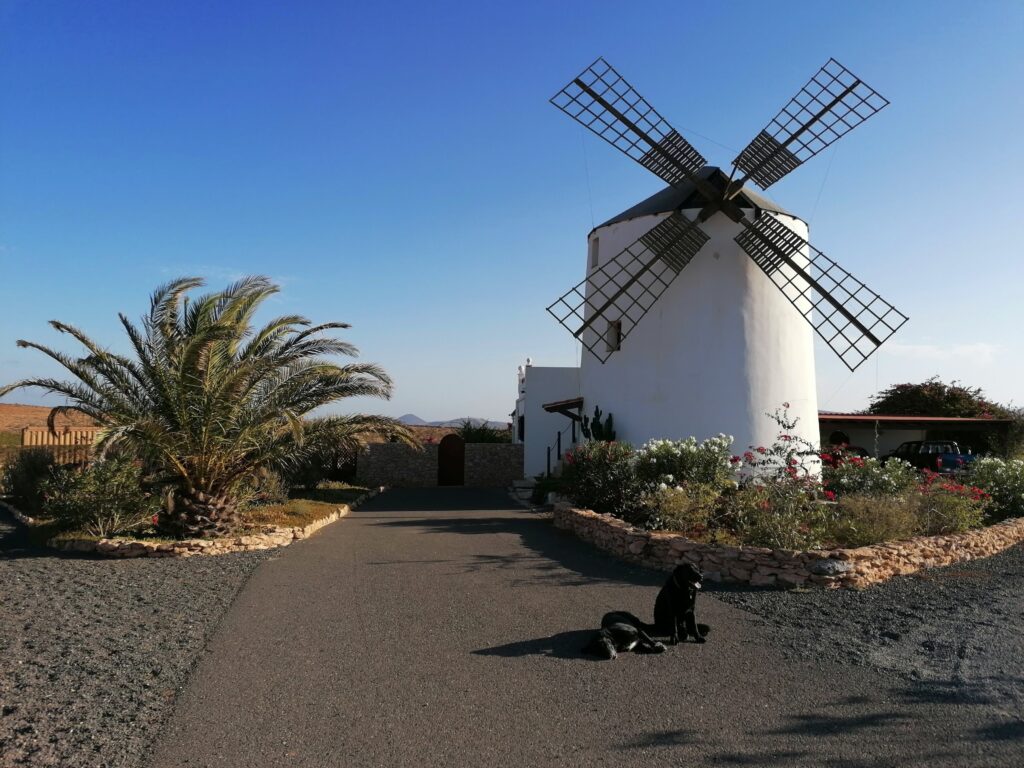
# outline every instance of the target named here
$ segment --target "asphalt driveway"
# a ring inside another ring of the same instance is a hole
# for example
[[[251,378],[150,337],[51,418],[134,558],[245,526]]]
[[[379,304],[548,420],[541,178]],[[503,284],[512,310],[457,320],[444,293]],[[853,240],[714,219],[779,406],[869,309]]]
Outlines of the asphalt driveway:
[[[549,766],[754,765],[805,766],[1013,766],[1024,764],[1020,719],[955,695],[941,681],[913,682],[870,668],[787,658],[773,643],[773,629],[764,619],[704,595],[699,616],[714,632],[706,645],[684,644],[656,656],[625,655],[613,662],[589,660],[577,652],[605,611],[618,608],[649,617],[661,575],[614,562],[516,505],[499,490],[432,489],[391,491],[372,500],[348,518],[285,550],[255,571],[218,628],[150,759],[154,768],[213,766]]]

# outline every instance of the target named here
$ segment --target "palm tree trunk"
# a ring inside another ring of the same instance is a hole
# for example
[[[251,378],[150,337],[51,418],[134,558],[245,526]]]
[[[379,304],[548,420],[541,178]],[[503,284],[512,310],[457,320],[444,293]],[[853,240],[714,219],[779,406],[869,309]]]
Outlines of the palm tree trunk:
[[[207,494],[201,491],[183,492],[175,497],[169,504],[165,515],[166,523],[165,527],[177,535],[187,538],[203,538],[220,536],[232,533],[238,526],[238,505],[231,496]]]

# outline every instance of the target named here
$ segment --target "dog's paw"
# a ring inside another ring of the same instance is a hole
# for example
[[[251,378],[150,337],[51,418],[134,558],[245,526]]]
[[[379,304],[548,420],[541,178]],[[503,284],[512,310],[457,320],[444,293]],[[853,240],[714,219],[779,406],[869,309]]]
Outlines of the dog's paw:
[[[666,646],[660,642],[656,642],[652,645],[651,650],[654,653],[662,653],[667,650]]]

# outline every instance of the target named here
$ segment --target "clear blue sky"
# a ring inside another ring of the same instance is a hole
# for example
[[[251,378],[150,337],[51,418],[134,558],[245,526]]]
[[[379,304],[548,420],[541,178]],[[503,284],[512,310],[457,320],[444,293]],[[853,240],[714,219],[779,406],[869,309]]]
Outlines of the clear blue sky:
[[[1024,402],[1024,238],[1020,235],[1024,132],[1024,2],[685,2],[637,5],[590,2],[343,3],[339,2],[61,2],[0,0],[0,381],[56,372],[40,355],[14,348],[17,337],[75,347],[44,325],[52,317],[74,323],[109,345],[122,346],[115,312],[141,315],[152,287],[176,275],[201,274],[218,286],[243,273],[266,273],[284,284],[274,314],[286,310],[354,324],[346,337],[392,373],[398,385],[391,403],[354,403],[349,407],[432,419],[468,415],[504,418],[514,405],[514,369],[529,354],[538,365],[574,365],[579,351],[543,308],[582,275],[588,229],[660,188],[660,181],[582,130],[546,102],[550,95],[598,55],[604,55],[710,159],[723,166],[829,56],[834,56],[889,98],[893,105],[771,189],[772,198],[811,221],[813,242],[913,317],[910,323],[853,377],[823,348],[818,355],[820,405],[832,409],[862,407],[875,387],[936,374],[982,386],[998,400]]]

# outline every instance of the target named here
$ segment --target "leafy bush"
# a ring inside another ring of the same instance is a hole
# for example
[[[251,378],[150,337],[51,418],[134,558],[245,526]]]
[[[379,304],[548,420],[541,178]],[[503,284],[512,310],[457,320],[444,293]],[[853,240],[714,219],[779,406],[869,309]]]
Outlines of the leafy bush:
[[[917,512],[919,499],[913,495],[885,498],[873,492],[847,494],[841,496],[826,522],[825,538],[833,545],[856,547],[885,541],[909,538],[918,532],[919,522]]]
[[[268,504],[278,504],[287,501],[289,488],[280,473],[263,468],[238,483],[233,492],[241,505],[246,506],[256,506]]]
[[[471,420],[465,419],[455,431],[466,443],[511,443],[511,431],[507,429],[499,429],[491,427],[484,423],[474,425]]]
[[[850,495],[862,494],[883,495],[897,495],[904,494],[916,487],[920,480],[918,472],[912,465],[899,459],[890,459],[884,464],[873,458],[867,458],[835,452],[821,454],[822,462],[822,482],[824,489],[840,498]]]
[[[643,496],[641,506],[647,515],[643,523],[644,527],[654,530],[666,530],[682,532],[692,538],[706,540],[715,527],[716,513],[722,487],[716,484],[694,482],[672,487],[663,484]]]
[[[936,482],[926,480],[921,493],[917,496],[916,513],[918,524],[918,532],[923,535],[936,535],[956,533],[980,527],[984,520],[987,495],[978,488],[962,485],[946,479]]]
[[[746,484],[734,492],[723,495],[724,513],[732,528],[743,542],[755,546],[788,549],[809,549],[819,547],[823,540],[829,513],[827,506],[816,501],[811,483],[798,482],[788,478],[763,480]]]
[[[646,484],[637,476],[635,451],[629,444],[613,442],[585,442],[574,447],[565,454],[562,475],[566,492],[577,505],[601,513],[611,514],[627,520],[637,509]]]
[[[789,403],[783,403],[782,407],[769,414],[764,414],[776,423],[780,430],[771,446],[752,446],[740,456],[732,456],[731,462],[747,480],[754,478],[801,481],[817,477],[820,462],[819,453],[814,445],[794,432],[800,419],[788,416]]]
[[[663,483],[670,486],[693,483],[709,485],[720,490],[734,483],[736,474],[731,461],[732,437],[722,434],[699,443],[693,436],[683,440],[652,440],[645,444],[637,453],[637,471],[640,478],[652,484]]]
[[[2,480],[1,484],[5,492],[13,497],[15,505],[26,514],[37,515],[42,509],[43,501],[42,484],[51,477],[56,465],[52,452],[44,449],[27,449],[18,451],[14,457],[3,467]]]
[[[968,476],[971,482],[990,496],[987,514],[990,521],[998,521],[1013,517],[1024,516],[1024,460],[1017,459],[1007,460],[983,457],[973,462],[970,466]]]
[[[160,509],[160,499],[155,495],[144,492],[141,480],[141,469],[136,463],[123,458],[113,458],[103,461],[96,461],[83,468],[63,468],[55,472],[52,478],[42,484],[45,497],[44,514],[52,518],[61,529],[82,531],[94,536],[106,536],[135,528],[150,520]]]

